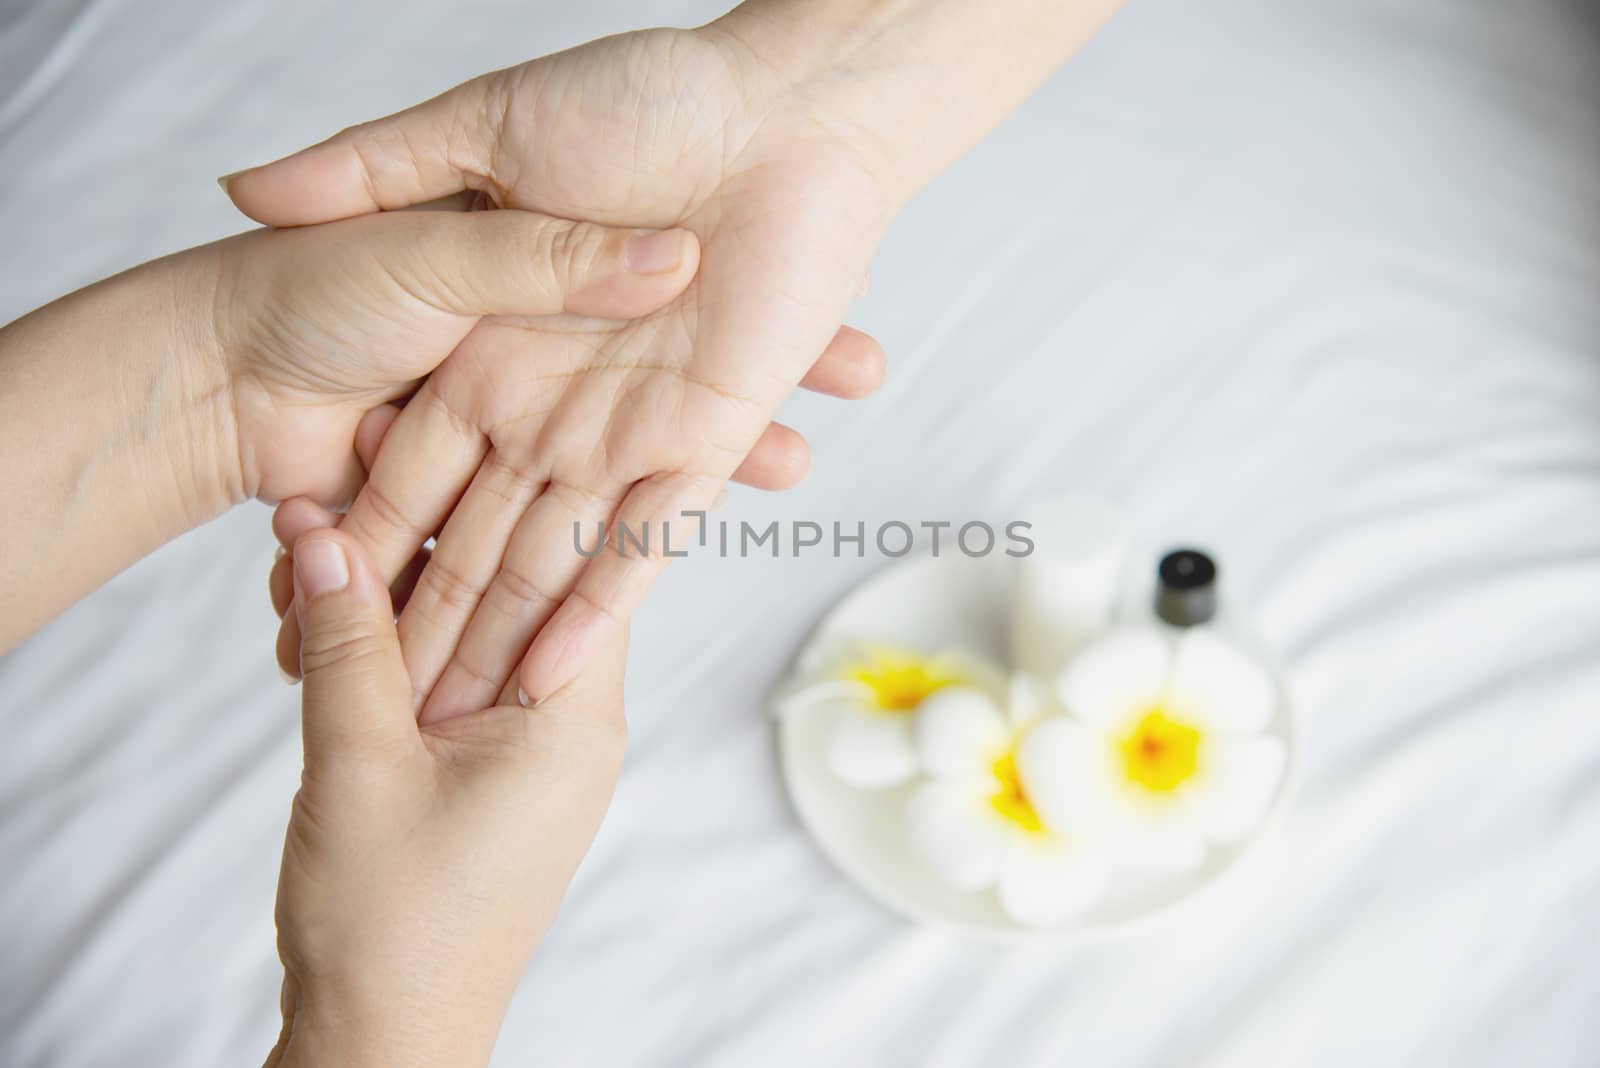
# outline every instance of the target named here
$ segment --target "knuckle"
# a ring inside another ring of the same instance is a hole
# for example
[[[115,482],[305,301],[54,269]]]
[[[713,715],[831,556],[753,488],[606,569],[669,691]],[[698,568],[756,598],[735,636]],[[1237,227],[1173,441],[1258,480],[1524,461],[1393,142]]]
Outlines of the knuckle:
[[[621,599],[617,593],[595,595],[581,588],[573,590],[571,597],[596,615],[618,626],[623,625],[625,621],[620,604],[616,603]]]
[[[304,629],[301,642],[300,665],[304,674],[357,669],[376,662],[384,655],[382,636],[371,620],[348,620],[334,623],[323,623]]]
[[[444,606],[462,612],[467,612],[476,606],[480,596],[480,590],[455,568],[435,554],[424,569],[419,581],[428,594]]]
[[[406,514],[389,493],[375,481],[369,481],[362,491],[368,505],[367,510],[375,521],[382,526],[406,536],[417,537],[425,535],[423,526]]]
[[[526,470],[518,457],[497,448],[486,461],[488,477],[484,481],[484,488],[505,505],[525,507],[527,502],[536,495],[540,487],[540,480]]]
[[[549,261],[551,276],[559,290],[566,292],[594,273],[603,256],[609,232],[596,224],[580,222],[553,227],[549,244]]]
[[[507,566],[502,569],[499,577],[503,589],[514,604],[521,606],[531,606],[537,609],[542,609],[554,604],[556,598],[532,579],[515,568]]]
[[[552,495],[562,508],[573,514],[582,515],[592,511],[608,511],[614,501],[602,493],[587,488],[580,483],[569,478],[552,478],[544,489],[546,493]]]

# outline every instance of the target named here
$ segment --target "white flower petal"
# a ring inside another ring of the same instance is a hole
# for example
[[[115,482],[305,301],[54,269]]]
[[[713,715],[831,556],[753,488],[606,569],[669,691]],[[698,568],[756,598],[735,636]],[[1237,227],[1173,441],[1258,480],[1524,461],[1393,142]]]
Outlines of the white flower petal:
[[[1071,658],[1057,679],[1057,694],[1067,713],[1103,730],[1119,730],[1133,717],[1157,704],[1166,690],[1171,658],[1170,639],[1165,632],[1151,627],[1127,627],[1115,629]]]
[[[894,642],[846,638],[823,639],[806,651],[778,698],[780,704],[798,699],[803,701],[814,693],[823,697],[846,693],[859,693],[863,700],[872,701],[872,688],[857,676],[861,673],[874,674],[889,667],[918,666],[943,679],[957,679],[964,685],[986,692],[998,703],[1006,698],[1007,674],[993,662],[966,648],[956,647],[930,652]]]
[[[1204,863],[1207,847],[1197,807],[1186,791],[1170,797],[1152,796],[1124,779],[1115,740],[1064,717],[1042,721],[1031,730],[1018,748],[1017,764],[1024,791],[1044,823],[1057,832],[1087,837],[1104,846],[1118,864],[1151,874],[1174,875],[1192,871]]]
[[[916,752],[913,742],[909,715],[869,712],[840,704],[825,741],[824,760],[830,772],[847,785],[863,789],[881,789],[898,785],[910,779],[916,772]]]
[[[931,776],[981,789],[994,787],[993,765],[1010,748],[1011,732],[999,707],[985,693],[963,687],[948,687],[926,698],[914,713],[912,733],[920,765]]]
[[[953,647],[942,650],[930,658],[932,662],[966,680],[966,686],[989,695],[995,702],[1000,703],[1006,700],[1008,690],[1009,674],[993,661],[969,649],[958,647]]]
[[[1000,875],[998,897],[1003,910],[1017,922],[1031,926],[1057,926],[1081,915],[1103,897],[1108,881],[1108,867],[1101,856],[1069,841],[1055,839],[1040,843],[1024,842],[1015,844],[1007,856]]]
[[[1223,842],[1238,842],[1259,826],[1272,802],[1285,769],[1287,754],[1283,742],[1274,738],[1218,739],[1207,746],[1201,775],[1194,785],[1193,801],[1200,824],[1210,838]]]
[[[1060,711],[1055,705],[1052,693],[1038,680],[1030,676],[1019,674],[1010,677],[1006,713],[1014,732],[1020,732],[1046,716]]]
[[[1187,629],[1177,642],[1167,698],[1175,713],[1209,731],[1228,733],[1254,733],[1265,727],[1272,717],[1277,703],[1274,681],[1263,664],[1212,628],[1200,626]]]
[[[1109,743],[1105,737],[1068,718],[1054,717],[1035,724],[1023,738],[1016,750],[1016,769],[1024,793],[1044,824],[1058,834],[1067,835],[1087,825],[1103,823],[1102,815],[1114,787],[1110,780]]]
[[[969,892],[987,888],[997,881],[1011,843],[1011,833],[1002,818],[990,809],[985,799],[969,790],[939,782],[926,782],[918,786],[908,798],[905,810],[906,828],[910,846],[941,882],[955,889]]]

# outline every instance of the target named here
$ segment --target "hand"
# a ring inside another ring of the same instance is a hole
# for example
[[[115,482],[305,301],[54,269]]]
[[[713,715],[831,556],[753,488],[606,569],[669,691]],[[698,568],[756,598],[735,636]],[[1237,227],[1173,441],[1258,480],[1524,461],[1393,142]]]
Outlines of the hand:
[[[615,328],[611,320],[646,315],[681,291],[696,269],[699,245],[687,231],[620,230],[525,212],[475,213],[413,212],[344,222],[337,227],[253,232],[195,251],[193,269],[211,289],[212,331],[227,367],[245,495],[273,502],[302,495],[327,504],[346,504],[366,477],[352,448],[365,419],[386,428],[396,409],[386,402],[409,394],[455,350],[501,336],[508,373],[536,379],[552,372],[568,338]],[[779,481],[794,463],[782,440],[756,446],[741,475],[754,481]],[[820,389],[834,388],[842,362],[829,357],[814,370]]]
[[[273,501],[300,494],[330,502],[349,499],[362,477],[352,449],[356,428],[367,411],[409,392],[455,350],[485,315],[503,315],[540,323],[562,312],[617,318],[646,315],[680,292],[695,272],[699,252],[694,237],[682,231],[627,232],[528,213],[415,212],[348,221],[336,227],[245,234],[194,253],[210,299],[216,343],[228,366],[245,494]],[[533,347],[519,353],[526,369],[537,368],[548,355]]]
[[[681,225],[701,237],[700,275],[662,312],[603,334],[544,332],[560,378],[518,375],[515,353],[527,340],[523,326],[477,332],[401,413],[344,525],[373,555],[386,579],[394,580],[435,527],[444,526],[399,627],[426,723],[472,710],[520,687],[534,701],[553,695],[633,609],[663,561],[657,537],[647,558],[607,552],[587,563],[573,548],[573,524],[605,521],[655,529],[709,503],[764,433],[777,406],[828,346],[874,384],[882,358],[872,340],[839,326],[893,205],[844,98],[783,80],[730,35],[654,31],[609,39],[468,83],[412,111],[353,130],[287,160],[230,178],[227,190],[246,214],[273,225],[307,223],[400,206],[469,187],[488,191],[498,203],[640,225]]]
[[[517,706],[489,708],[419,729],[384,581],[349,533],[324,529],[302,535],[295,547],[293,579],[302,632],[304,771],[286,836],[276,915],[283,968],[283,1031],[267,1065],[481,1065],[487,1061],[507,1002],[609,805],[626,742],[621,693],[625,632],[615,632],[574,683],[533,713]]]
[[[307,494],[329,502],[349,498],[363,477],[351,446],[366,412],[413,389],[486,315],[549,316],[564,310],[606,316],[646,314],[680,292],[696,269],[698,245],[688,232],[633,233],[512,211],[483,214],[414,212],[289,232],[255,232],[148,263],[69,295],[0,330],[0,444],[12,462],[0,476],[0,489],[11,504],[0,525],[14,551],[0,567],[0,649],[5,647],[136,558],[248,497]],[[534,368],[541,353],[522,353]]]
[[[288,529],[298,531],[338,521],[327,509],[351,501],[399,409],[387,399],[417,389],[417,380],[431,372],[444,381],[500,387],[502,404],[522,403],[538,411],[541,391],[560,384],[572,351],[618,328],[618,323],[579,315],[618,317],[644,313],[681,288],[697,262],[697,243],[687,231],[622,231],[516,211],[489,214],[409,213],[345,222],[336,227],[248,234],[197,252],[209,266],[195,265],[217,289],[212,306],[222,310],[214,331],[229,362],[244,494],[270,501],[289,500]],[[786,428],[774,425],[754,443],[733,478],[754,485],[780,489],[804,475],[805,442]],[[877,384],[876,365],[862,362],[848,343],[831,346],[806,376],[807,387],[840,395],[860,395]],[[645,272],[629,269],[627,249],[637,237],[666,241],[669,261]],[[280,634],[280,661],[298,671],[298,631],[291,625]],[[412,404],[446,403],[430,382]],[[481,322],[468,309],[525,311]],[[450,451],[416,457],[425,472]],[[478,357],[491,350],[497,361],[487,376]],[[288,587],[286,561],[272,580]],[[418,564],[398,576],[410,587]]]

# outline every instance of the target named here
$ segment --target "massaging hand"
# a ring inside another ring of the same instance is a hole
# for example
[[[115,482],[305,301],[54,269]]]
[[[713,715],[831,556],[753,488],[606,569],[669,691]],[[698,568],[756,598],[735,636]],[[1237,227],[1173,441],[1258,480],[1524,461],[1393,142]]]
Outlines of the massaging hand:
[[[701,239],[700,274],[683,295],[657,314],[606,331],[539,325],[539,344],[553,353],[530,371],[519,328],[475,333],[399,416],[345,524],[392,581],[441,523],[437,546],[400,621],[405,658],[430,721],[479,707],[516,688],[519,659],[521,688],[535,701],[553,694],[629,614],[660,565],[660,524],[707,505],[756,443],[804,450],[789,430],[767,428],[774,411],[827,347],[846,380],[841,392],[862,393],[877,382],[881,357],[871,339],[839,326],[889,212],[871,162],[852,137],[849,109],[777,79],[734,43],[662,31],[606,40],[481,79],[409,112],[346,133],[287,161],[231,178],[228,192],[249,215],[273,225],[308,223],[431,199],[468,186],[488,190],[499,203],[612,222],[685,226]],[[573,549],[573,527],[611,519],[654,529],[650,559],[606,553],[588,562]]]
[[[211,262],[192,264],[215,287],[213,331],[232,368],[231,390],[247,494],[272,502],[302,496],[327,503],[347,503],[366,476],[351,448],[357,433],[380,438],[396,411],[388,401],[408,393],[458,347],[466,351],[446,364],[450,376],[488,346],[501,358],[500,377],[510,385],[559,378],[572,347],[615,326],[610,321],[648,314],[680,291],[695,272],[699,246],[686,231],[621,230],[512,210],[502,213],[416,212],[349,222],[331,230],[255,232],[188,254]],[[762,485],[784,485],[794,463],[776,429],[746,456],[737,477]],[[853,367],[834,349],[809,372],[817,389],[854,389]]]
[[[303,495],[331,503],[348,500],[363,477],[351,445],[365,413],[414,389],[488,314],[508,317],[483,327],[522,334],[522,326],[545,322],[561,311],[620,319],[649,313],[680,292],[697,269],[697,241],[685,231],[620,231],[528,213],[416,212],[354,220],[331,229],[250,233],[195,252],[195,268],[214,288],[211,302],[219,351],[228,359],[246,494],[272,501]],[[523,375],[539,375],[556,355],[533,343],[516,351]]]
[[[13,507],[0,522],[15,552],[0,562],[0,651],[149,549],[248,498],[346,504],[366,476],[352,445],[379,437],[402,399],[471,335],[462,363],[492,344],[508,383],[535,383],[559,373],[571,349],[618,327],[606,317],[645,315],[680,293],[697,268],[698,242],[686,231],[621,230],[523,212],[415,211],[345,221],[328,227],[252,232],[145,264],[55,301],[0,331],[0,445],[15,462],[0,480]],[[762,485],[782,484],[793,464],[776,435],[759,440],[737,475]],[[824,389],[840,380],[841,361],[829,357],[811,372]]]
[[[365,475],[352,447],[365,414],[413,390],[488,315],[482,336],[527,336],[525,328],[562,312],[611,317],[646,315],[680,293],[695,272],[699,246],[691,233],[618,230],[517,211],[475,213],[419,211],[356,219],[325,227],[249,233],[137,267],[37,310],[0,332],[4,407],[0,441],[16,462],[7,483],[15,555],[0,571],[8,609],[0,620],[1,648],[151,547],[246,498],[311,497],[331,504],[349,499]],[[530,379],[561,355],[530,343],[504,355]]]
[[[323,530],[302,534],[295,546],[293,582],[302,632],[304,771],[286,836],[276,915],[284,979],[282,1035],[267,1065],[480,1065],[486,1062],[507,1003],[608,805],[623,755],[622,670],[625,632],[612,633],[580,678],[531,714],[519,706],[493,707],[419,729],[385,583],[349,532]]]

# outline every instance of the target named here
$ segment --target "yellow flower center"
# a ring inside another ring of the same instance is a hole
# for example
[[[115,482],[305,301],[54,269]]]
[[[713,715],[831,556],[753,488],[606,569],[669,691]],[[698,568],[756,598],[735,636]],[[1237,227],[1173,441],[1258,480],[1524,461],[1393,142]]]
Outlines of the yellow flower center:
[[[935,659],[926,659],[912,653],[888,649],[875,649],[869,654],[871,662],[852,665],[846,669],[845,676],[868,687],[873,705],[878,709],[887,712],[910,712],[930,695],[945,687],[964,684],[966,680]]]
[[[1043,833],[1044,829],[1042,822],[1023,789],[1017,770],[1013,753],[1008,752],[994,763],[992,770],[1001,787],[990,799],[991,806],[1004,818],[1024,831],[1030,833]]]
[[[1194,776],[1198,766],[1201,732],[1194,727],[1169,717],[1164,709],[1156,708],[1145,715],[1120,745],[1124,761],[1124,772],[1129,781],[1156,793],[1171,793]]]

